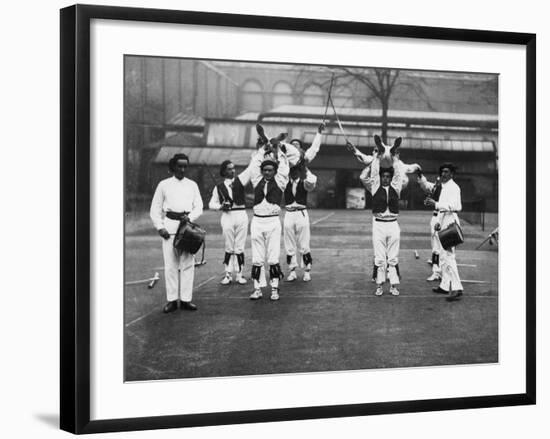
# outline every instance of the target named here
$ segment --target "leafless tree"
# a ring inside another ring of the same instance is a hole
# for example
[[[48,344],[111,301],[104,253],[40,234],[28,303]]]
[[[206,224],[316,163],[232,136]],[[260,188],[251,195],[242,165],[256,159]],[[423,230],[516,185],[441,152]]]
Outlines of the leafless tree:
[[[334,67],[329,70],[325,69],[326,75],[320,85],[328,92],[331,82],[333,82],[333,91],[341,87],[350,87],[356,90],[362,86],[366,89],[367,93],[358,95],[362,96],[359,101],[361,105],[367,108],[377,107],[381,109],[380,123],[381,127],[381,136],[384,142],[387,142],[388,124],[388,113],[393,97],[398,93],[411,93],[417,98],[424,103],[428,110],[436,111],[426,91],[427,85],[425,78],[408,76],[406,71],[388,68],[365,68],[343,67]],[[295,89],[299,90],[302,85],[307,84],[306,79],[311,76],[312,69],[319,71],[319,67],[303,69],[296,77]]]

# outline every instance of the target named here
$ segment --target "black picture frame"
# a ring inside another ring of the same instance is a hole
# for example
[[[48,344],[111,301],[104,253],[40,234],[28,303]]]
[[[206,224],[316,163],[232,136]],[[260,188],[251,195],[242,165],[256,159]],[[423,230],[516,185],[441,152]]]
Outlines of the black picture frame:
[[[60,400],[60,424],[62,429],[76,434],[168,428],[341,417],[535,404],[536,395],[536,189],[531,183],[526,194],[526,358],[525,393],[489,396],[339,405],[216,413],[187,414],[123,419],[90,420],[90,212],[90,23],[93,19],[134,21],[297,31],[472,42],[497,43],[526,46],[526,170],[530,182],[535,181],[536,145],[536,34],[320,20],[286,17],[276,17],[118,7],[75,5],[61,10],[60,30],[61,136],[61,245]]]

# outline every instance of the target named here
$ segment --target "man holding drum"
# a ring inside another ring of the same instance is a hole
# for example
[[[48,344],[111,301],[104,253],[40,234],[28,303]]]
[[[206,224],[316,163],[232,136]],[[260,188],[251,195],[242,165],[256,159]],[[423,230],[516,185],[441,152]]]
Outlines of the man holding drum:
[[[462,209],[460,188],[453,179],[456,169],[452,163],[445,163],[439,167],[439,171],[441,186],[439,197],[437,201],[430,196],[426,198],[425,204],[438,212],[437,220],[434,225],[435,233],[445,229],[454,223],[461,225],[457,214]],[[463,287],[461,283],[455,256],[455,247],[444,248],[440,246],[441,284],[432,290],[436,293],[448,294],[447,301],[453,301],[457,300],[463,295]],[[422,188],[428,192],[432,192],[436,184],[428,182],[423,174],[419,170],[419,182]],[[439,236],[435,237],[439,242]]]
[[[188,157],[184,154],[176,154],[169,160],[169,168],[173,176],[163,180],[158,184],[153,197],[150,210],[150,216],[158,233],[163,239],[162,246],[164,261],[166,292],[168,302],[163,309],[164,314],[175,311],[178,307],[178,301],[181,301],[181,307],[185,310],[195,311],[197,307],[191,302],[194,276],[194,268],[195,262],[193,254],[186,252],[177,252],[173,246],[174,237],[181,222],[193,222],[199,218],[203,211],[203,204],[197,184],[184,176],[189,163]]]

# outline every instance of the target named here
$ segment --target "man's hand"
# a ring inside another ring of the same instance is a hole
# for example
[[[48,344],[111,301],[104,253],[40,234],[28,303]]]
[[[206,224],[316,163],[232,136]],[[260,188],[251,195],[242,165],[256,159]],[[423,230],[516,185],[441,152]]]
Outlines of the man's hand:
[[[441,224],[439,223],[435,223],[434,226],[434,230],[436,231],[440,231],[441,229]]]
[[[436,204],[436,201],[430,197],[428,197],[424,200],[424,204],[429,207],[435,208]]]
[[[421,178],[423,174],[422,169],[420,165],[417,165],[417,170],[416,168],[415,172],[419,178]]]
[[[168,231],[164,228],[163,228],[159,230],[158,229],[158,234],[164,239],[166,240],[170,238],[170,235]]]
[[[351,143],[352,142],[347,141],[346,143],[346,147],[348,150],[349,151],[355,154],[357,151],[357,150],[356,146]]]
[[[321,134],[325,130],[326,126],[324,122],[320,124],[318,128],[318,133]]]

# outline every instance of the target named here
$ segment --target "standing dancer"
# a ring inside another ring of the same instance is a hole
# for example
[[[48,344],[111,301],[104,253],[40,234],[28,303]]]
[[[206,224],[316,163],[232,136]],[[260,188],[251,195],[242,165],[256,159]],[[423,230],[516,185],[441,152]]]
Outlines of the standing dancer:
[[[325,124],[321,123],[311,146],[304,153],[302,142],[296,138],[290,142],[299,150],[303,158],[297,165],[290,168],[290,179],[284,192],[286,213],[284,219],[284,242],[287,262],[290,272],[286,281],[293,281],[297,279],[296,269],[298,265],[298,254],[300,254],[304,267],[303,281],[307,282],[311,280],[312,259],[310,245],[310,223],[307,208],[307,194],[316,187],[317,177],[306,167],[316,156],[320,149],[322,132],[325,128]]]
[[[224,177],[224,181],[216,185],[213,190],[211,199],[209,203],[209,208],[213,210],[221,210],[221,223],[225,246],[225,251],[223,263],[225,268],[225,274],[221,282],[222,285],[229,285],[232,281],[232,273],[237,265],[238,267],[235,279],[239,284],[246,284],[246,280],[243,275],[243,271],[245,259],[244,250],[246,240],[248,225],[248,217],[245,210],[245,187],[250,180],[250,169],[247,169],[237,176],[235,174],[235,165],[229,160],[224,160],[220,166],[220,175]]]
[[[254,291],[250,296],[250,300],[256,300],[262,297],[260,278],[261,270],[265,263],[269,264],[270,268],[271,300],[279,300],[279,280],[283,277],[279,263],[281,234],[280,207],[289,176],[289,168],[287,156],[280,147],[286,135],[282,134],[272,139],[258,151],[252,159],[250,166],[252,184],[254,188],[254,214],[251,224],[252,264],[252,272],[251,276],[254,281]]]
[[[372,209],[373,216],[372,237],[375,259],[377,288],[374,295],[379,296],[383,294],[382,286],[386,280],[386,273],[391,286],[390,293],[395,296],[400,295],[397,287],[400,283],[399,276],[398,258],[400,241],[400,230],[397,220],[399,209],[399,198],[403,185],[402,167],[399,163],[399,159],[395,152],[402,139],[398,137],[392,149],[392,167],[386,168],[380,168],[380,151],[375,155],[370,165],[365,168],[360,177],[361,181],[373,196]]]

